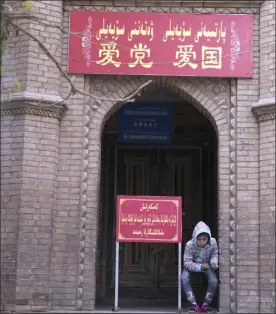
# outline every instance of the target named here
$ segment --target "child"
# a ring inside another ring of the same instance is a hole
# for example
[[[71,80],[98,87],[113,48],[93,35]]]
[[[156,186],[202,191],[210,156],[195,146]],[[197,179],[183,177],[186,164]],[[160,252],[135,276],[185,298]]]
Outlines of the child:
[[[210,229],[203,221],[198,222],[193,231],[192,239],[187,242],[184,253],[184,269],[181,276],[182,285],[186,295],[187,299],[191,304],[192,306],[189,310],[189,312],[206,312],[211,310],[210,305],[215,294],[218,283],[218,281],[214,270],[218,268],[218,248],[217,244],[216,239],[211,237]],[[206,276],[208,280],[208,287],[204,301],[201,307],[197,304],[190,282],[190,276],[191,272],[203,272]]]

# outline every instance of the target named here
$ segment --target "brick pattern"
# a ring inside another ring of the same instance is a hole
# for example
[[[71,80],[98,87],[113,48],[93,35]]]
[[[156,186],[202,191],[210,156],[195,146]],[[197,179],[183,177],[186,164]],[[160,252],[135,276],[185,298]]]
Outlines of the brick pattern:
[[[258,51],[260,46],[259,23],[259,15],[255,13],[253,25],[253,76],[251,80],[243,79],[237,79],[237,143],[236,147],[237,153],[237,245],[236,249],[237,259],[237,313],[259,313],[260,296],[259,275],[260,277],[259,252],[259,234],[260,230],[259,211],[259,128],[256,117],[252,114],[251,109],[252,104],[257,102],[259,98],[259,75],[260,71],[259,64],[260,60]]]
[[[229,238],[230,242],[229,246],[230,264],[230,309],[231,313],[237,313],[237,301],[236,297],[237,293],[237,267],[236,263],[237,257],[236,253],[237,241],[237,164],[236,166],[237,158],[237,149],[236,151],[237,139],[236,131],[237,125],[237,84],[236,79],[231,79],[231,85],[230,108],[230,122],[229,126],[230,130],[230,145],[229,149],[230,157],[230,202],[229,229]]]
[[[128,0],[127,5],[130,7],[137,7],[141,8],[146,7],[158,8],[162,5],[162,7],[175,8],[191,7],[200,8],[212,8],[216,7],[225,9],[226,8],[235,8],[239,7],[243,8],[254,7],[259,7],[263,0],[245,0],[234,3],[231,1],[223,1],[223,4],[221,1],[199,0],[192,0],[188,1],[184,0],[170,0],[166,1],[162,0],[161,4],[159,0]],[[125,7],[126,5],[126,0],[65,0],[65,5],[80,6],[92,6],[113,7],[111,6],[120,7]]]
[[[57,173],[57,194],[56,207],[53,213],[53,237],[51,261],[51,306],[53,310],[60,309],[74,309],[76,302],[77,275],[79,242],[80,206],[80,199],[81,165],[83,128],[82,97],[73,96],[68,103],[69,109],[60,121],[59,144],[59,157]],[[75,83],[78,84],[78,79]]]
[[[82,174],[82,178],[80,191],[81,195],[80,206],[80,237],[79,252],[78,271],[77,294],[77,310],[82,309],[83,302],[84,284],[84,270],[85,266],[86,240],[86,230],[87,208],[87,189],[88,185],[89,151],[89,133],[91,110],[90,106],[87,104],[83,105],[84,111],[83,113],[84,117],[83,140],[82,155],[82,169],[81,167]]]
[[[1,220],[4,226],[1,230],[1,238],[5,253],[2,258],[4,273],[2,296],[4,303],[9,298],[14,300],[8,300],[6,304],[11,305],[18,310],[25,310],[47,308],[49,300],[50,257],[52,240],[52,210],[55,205],[56,173],[58,159],[59,125],[57,118],[23,115],[18,116],[2,116],[1,158],[5,162],[1,164],[2,180],[2,188],[1,208],[3,216]]]
[[[31,20],[29,27],[29,31],[39,39],[57,60],[59,63],[61,60],[61,52],[62,32],[58,27],[62,26],[63,10],[62,0],[52,1],[45,0],[33,1],[33,5],[30,13],[36,14],[46,25],[42,24],[38,25],[39,24]],[[37,92],[43,94],[60,95],[61,88],[60,79],[60,73],[53,61],[44,53],[41,53],[41,48],[33,40],[29,40],[28,47],[28,61],[27,84],[27,90],[30,92]]]
[[[12,80],[17,79],[21,84],[24,91],[27,85],[28,57],[28,39],[25,35],[20,33],[16,34],[15,30],[11,28],[9,39],[7,43],[7,47],[5,55],[3,56],[4,74],[3,78],[1,78],[1,84],[2,92],[9,93],[15,91],[17,91]],[[10,1],[5,0],[6,4],[12,7],[12,10],[22,12],[24,6],[22,2],[9,0]],[[20,26],[28,29],[30,23],[26,20],[18,22]]]
[[[270,0],[263,3],[261,7],[260,16],[260,53],[263,57],[260,60],[260,101],[268,99],[274,100],[274,112],[264,114],[259,117],[260,131],[260,223],[260,285],[261,289],[260,294],[260,313],[274,313],[276,309],[275,304],[275,262],[276,258],[275,253],[275,184],[275,108],[275,1]]]
[[[2,306],[1,310],[15,310],[16,288],[17,262],[18,232],[18,219],[20,208],[20,203],[22,179],[22,174],[23,152],[24,148],[22,144],[23,142],[24,120],[22,116],[6,116],[1,118],[1,306]]]
[[[38,105],[35,107],[16,108],[10,109],[6,108],[1,110],[1,116],[10,116],[29,115],[34,115],[38,116],[51,117],[59,119],[61,119],[62,116],[64,111],[64,107],[57,107],[51,109],[53,110],[49,110],[49,107],[43,107],[43,105],[39,107]]]
[[[50,261],[52,242],[52,212],[55,205],[55,200],[58,157],[59,129],[59,121],[55,118],[31,116],[26,115],[24,118],[24,135],[22,143],[24,145],[21,198],[18,232],[18,244],[17,277],[16,294],[17,310],[30,310],[47,309],[49,304],[50,296]]]
[[[2,83],[8,88],[6,92],[10,91],[13,84],[12,80],[17,79],[22,84],[22,89],[30,92],[34,92],[42,94],[60,95],[61,88],[60,83],[60,73],[55,64],[49,58],[46,54],[42,53],[40,48],[37,43],[22,33],[17,34],[13,28],[10,38],[5,59],[5,76]],[[22,20],[20,23],[21,26],[39,39],[59,62],[61,61],[61,52],[62,32],[56,26],[61,26],[63,15],[63,11],[62,0],[53,1],[43,0],[38,1],[33,1],[31,10],[26,10],[23,1],[5,1],[13,7],[13,10],[21,12],[26,11],[35,15],[45,23],[40,25],[38,22],[30,20]],[[14,87],[13,91],[18,91]]]
[[[267,0],[262,4],[260,14],[260,54],[263,56],[260,60],[260,99],[275,98],[275,35],[275,1],[271,0]]]
[[[76,299],[79,267],[80,255],[80,226],[82,210],[80,206],[81,196],[82,170],[83,143],[84,133],[84,96],[77,94],[67,100],[68,109],[60,122],[59,145],[59,158],[57,178],[58,183],[57,190],[57,205],[53,214],[53,226],[54,226],[51,263],[51,306],[52,310],[75,310],[77,305]],[[62,54],[63,56],[61,64],[63,69],[66,70],[67,64],[68,35],[65,32],[62,44]],[[84,76],[76,76],[74,83],[78,88],[85,90]],[[68,91],[68,83],[62,80],[62,96],[65,96]],[[68,28],[69,16],[65,11],[63,19],[63,28]]]
[[[1,111],[9,119],[9,114],[18,115],[18,121],[22,121],[21,142],[15,143],[22,148],[22,163],[20,199],[17,230],[17,258],[11,260],[8,251],[6,255],[10,260],[11,265],[17,264],[16,288],[12,288],[15,292],[14,299],[11,303],[16,304],[16,310],[35,310],[48,309],[50,298],[50,261],[52,246],[52,211],[56,208],[55,200],[58,154],[59,132],[59,124],[60,112],[27,107],[18,109]],[[12,32],[7,52],[4,83],[9,87],[13,79],[17,78],[22,85],[23,91],[34,92],[47,95],[59,95],[61,90],[59,73],[55,65],[41,51],[37,44],[27,37],[19,33]],[[22,26],[40,39],[60,62],[61,52],[61,31],[51,25],[61,23],[63,15],[62,1],[34,1],[31,13],[35,14],[49,26],[39,25],[34,22],[27,21],[21,22]],[[24,3],[11,1],[14,10],[24,10]],[[13,296],[11,283],[6,281],[11,290],[10,297]],[[9,278],[15,278],[12,273]],[[7,209],[10,205],[5,205]]]
[[[275,125],[275,118],[260,122],[260,245],[260,284],[262,288],[260,294],[260,313],[275,313],[275,280],[276,276],[275,271],[275,263],[276,257],[275,252],[275,236],[276,232],[275,223],[275,205],[276,201],[275,196],[275,157],[275,132],[276,134]]]

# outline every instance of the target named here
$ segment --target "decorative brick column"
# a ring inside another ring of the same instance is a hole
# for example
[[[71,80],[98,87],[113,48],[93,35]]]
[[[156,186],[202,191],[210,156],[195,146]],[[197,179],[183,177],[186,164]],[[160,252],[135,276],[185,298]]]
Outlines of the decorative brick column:
[[[275,261],[276,257],[275,252],[275,235],[276,231],[275,226],[275,152],[275,114],[276,110],[275,87],[275,1],[271,0],[267,0],[262,3],[260,10],[260,56],[260,92],[258,102],[252,105],[252,111],[256,116],[259,123],[259,173],[260,189],[259,194],[260,200],[259,205],[260,227],[260,247],[259,251],[260,269],[260,313],[275,313]]]
[[[39,46],[38,43],[22,32],[12,29],[7,47],[7,53],[4,60],[5,68],[5,75],[3,82],[6,94],[2,95],[1,112],[4,135],[1,145],[4,150],[4,160],[6,164],[0,168],[6,173],[1,187],[5,197],[1,202],[1,209],[4,214],[4,231],[0,230],[4,235],[3,243],[6,249],[5,258],[1,260],[5,267],[3,290],[1,297],[4,302],[4,308],[19,310],[49,310],[51,269],[50,262],[52,251],[53,225],[53,212],[56,206],[57,169],[59,157],[59,121],[66,106],[56,104],[61,101],[61,77],[58,68]],[[21,27],[36,37],[48,50],[54,57],[57,62],[61,62],[61,55],[62,33],[61,28],[63,17],[63,0],[54,1],[40,0],[32,2],[31,14],[37,16],[38,20],[25,19],[19,22]],[[24,2],[19,1],[7,1],[13,8],[14,12],[24,10]],[[22,84],[22,90],[17,92],[10,92],[11,83],[15,78]]]
[[[1,310],[14,310],[15,306],[15,302],[17,265],[18,230],[18,212],[20,208],[22,166],[23,158],[23,140],[24,118],[23,116],[13,116],[9,115],[1,117]]]
[[[266,103],[255,105],[252,109],[259,121],[260,143],[260,313],[275,313],[275,259],[276,259],[275,238],[276,229],[275,224],[275,205],[276,201],[275,194],[276,193],[275,186],[275,158],[276,140],[275,135],[276,131],[275,127],[276,123],[276,107],[275,103]]]
[[[253,61],[252,79],[237,78],[236,87],[236,132],[235,130],[236,141],[235,145],[236,165],[235,173],[236,179],[236,198],[235,200],[236,214],[235,225],[233,219],[231,228],[235,230],[236,236],[231,240],[236,252],[235,259],[231,260],[232,270],[236,275],[231,277],[231,286],[237,288],[232,290],[232,300],[231,313],[258,313],[260,305],[260,274],[259,241],[260,231],[259,208],[259,138],[258,134],[259,128],[255,117],[251,111],[252,103],[258,102],[259,88],[259,75],[260,71],[259,67],[260,57],[259,55],[260,43],[259,39],[260,19],[258,10],[254,15],[253,26],[253,49],[252,53]],[[251,13],[250,10],[243,10],[243,13]]]
[[[4,137],[2,141],[2,147],[5,164],[0,167],[7,173],[4,168],[8,166],[9,176],[5,175],[2,182],[4,198],[1,202],[1,207],[4,214],[4,224],[5,235],[3,243],[6,250],[5,271],[4,279],[11,279],[4,283],[3,299],[9,298],[6,303],[12,305],[17,310],[43,310],[48,308],[50,296],[50,261],[52,242],[53,209],[55,208],[56,190],[56,181],[59,146],[59,121],[66,106],[55,107],[45,104],[32,106],[25,104],[26,100],[21,99],[20,103],[15,101],[4,104],[1,110]]]

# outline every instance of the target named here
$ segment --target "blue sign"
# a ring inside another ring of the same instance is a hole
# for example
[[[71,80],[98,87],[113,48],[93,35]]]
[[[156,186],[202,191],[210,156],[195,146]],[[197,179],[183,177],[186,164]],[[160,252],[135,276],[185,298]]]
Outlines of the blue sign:
[[[129,103],[120,108],[118,114],[118,142],[133,143],[150,143],[169,144],[172,139],[172,130],[173,126],[172,115],[172,105],[168,104],[136,103]]]

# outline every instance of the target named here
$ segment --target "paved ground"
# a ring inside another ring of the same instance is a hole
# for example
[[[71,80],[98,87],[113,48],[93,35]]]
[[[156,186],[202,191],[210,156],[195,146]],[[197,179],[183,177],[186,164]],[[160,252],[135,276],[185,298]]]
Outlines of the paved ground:
[[[161,314],[165,313],[164,314],[178,313],[177,307],[144,307],[140,306],[142,307],[122,307],[118,313],[146,313],[144,314],[151,313]],[[101,307],[103,308],[98,308],[95,313],[113,313],[115,312],[109,309],[109,312],[106,312],[107,308]]]
[[[115,312],[111,309],[105,308],[107,309],[99,309],[92,311],[85,311],[85,313],[98,314],[107,314],[114,313],[121,314],[119,313],[126,314],[126,313],[131,314],[179,314],[178,310],[175,308],[168,309],[152,308],[140,308],[136,309],[132,308],[128,308],[120,309],[120,311],[119,312]],[[81,312],[76,311],[72,312],[68,311],[60,312],[56,312],[55,310],[55,313],[66,313],[71,314],[84,313],[83,311]],[[180,314],[184,314],[188,313],[187,309],[182,309]],[[214,313],[218,313],[215,311],[211,312]]]

